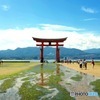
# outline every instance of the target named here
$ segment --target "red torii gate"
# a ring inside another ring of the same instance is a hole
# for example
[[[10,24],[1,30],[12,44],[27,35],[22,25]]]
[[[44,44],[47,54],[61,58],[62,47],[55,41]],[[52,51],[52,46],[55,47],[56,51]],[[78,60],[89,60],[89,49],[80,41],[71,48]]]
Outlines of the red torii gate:
[[[32,37],[34,41],[35,39],[36,42],[40,42],[42,44],[36,44],[36,46],[41,46],[40,50],[41,52],[40,57],[40,61],[42,64],[44,60],[43,53],[43,46],[56,46],[56,61],[59,62],[60,62],[60,51],[58,50],[61,50],[57,47],[62,46],[63,46],[63,44],[59,44],[59,43],[64,42],[67,38],[66,36],[66,38],[52,39],[38,38]],[[47,45],[47,43],[48,43],[48,44]]]

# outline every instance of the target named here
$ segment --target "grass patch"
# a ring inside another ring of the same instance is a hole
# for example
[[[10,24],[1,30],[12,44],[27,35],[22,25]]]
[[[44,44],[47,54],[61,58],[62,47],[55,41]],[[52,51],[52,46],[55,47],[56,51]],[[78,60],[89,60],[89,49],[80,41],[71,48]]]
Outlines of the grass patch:
[[[56,75],[51,75],[53,76],[50,76],[48,84],[50,85],[48,86],[51,86],[53,88],[57,88],[59,92],[55,97],[54,96],[52,100],[74,100],[74,98],[70,97],[70,93],[58,83],[63,79],[61,79],[61,75],[55,76]]]
[[[23,81],[27,81],[31,78],[27,77],[23,79],[21,80]]]
[[[66,72],[71,72],[67,70],[66,70]]]
[[[61,81],[63,80],[61,79],[60,75],[56,75],[55,77],[55,75],[51,75],[49,78],[49,80],[48,84],[52,86],[53,85],[57,84]]]
[[[67,85],[71,85],[71,83],[66,83]]]
[[[70,78],[73,80],[77,81],[81,81],[82,77],[82,76],[77,74],[76,76]]]
[[[59,74],[62,76],[64,76],[64,73],[62,72]]]
[[[0,88],[0,92],[6,91],[8,89],[14,86],[15,82],[15,78],[10,78],[12,79],[8,79],[3,82],[3,84],[1,84]]]
[[[24,72],[31,69],[38,64],[40,63],[3,63],[2,67],[0,67],[0,79],[2,79],[14,76],[14,75],[18,75],[19,73]]]
[[[89,84],[94,86],[93,89],[96,93],[97,91],[100,97],[100,79],[97,80],[92,82]]]
[[[21,95],[21,100],[39,100],[41,96],[42,96],[48,93],[48,90],[44,88],[39,85],[35,84],[37,85],[33,85],[28,82],[30,81],[28,81],[24,83],[23,84],[19,90],[19,94]]]
[[[59,85],[56,85],[57,90],[58,88],[59,93],[55,96],[54,96],[52,100],[76,100],[72,97],[70,97],[70,93],[64,88]]]

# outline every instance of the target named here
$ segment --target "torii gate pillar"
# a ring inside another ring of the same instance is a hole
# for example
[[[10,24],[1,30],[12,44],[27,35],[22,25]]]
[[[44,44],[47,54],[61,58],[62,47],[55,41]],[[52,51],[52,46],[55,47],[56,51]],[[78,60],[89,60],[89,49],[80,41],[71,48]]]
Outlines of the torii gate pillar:
[[[44,62],[43,51],[43,45],[40,49],[40,61],[41,63]]]
[[[58,45],[56,46],[56,60],[57,62],[60,62],[60,49],[58,48]],[[58,43],[57,43],[58,44]]]

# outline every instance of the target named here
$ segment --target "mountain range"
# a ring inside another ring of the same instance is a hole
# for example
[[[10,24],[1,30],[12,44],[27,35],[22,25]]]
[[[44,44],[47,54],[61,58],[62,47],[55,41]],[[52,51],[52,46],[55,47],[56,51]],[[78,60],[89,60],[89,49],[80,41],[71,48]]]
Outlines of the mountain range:
[[[24,48],[17,48],[14,50],[6,49],[8,50],[0,50],[0,59],[21,59],[19,60],[24,59],[22,60],[27,59],[39,59],[40,55],[40,48],[38,47],[28,47]],[[61,59],[65,57],[72,59],[82,59],[80,58],[88,59],[92,59],[92,58],[96,59],[100,59],[100,48],[96,49],[95,48],[86,50],[81,50],[73,48],[70,48],[60,47],[60,57]],[[44,50],[44,58],[47,59],[55,59],[56,53],[56,52],[55,48],[51,47],[45,47]]]

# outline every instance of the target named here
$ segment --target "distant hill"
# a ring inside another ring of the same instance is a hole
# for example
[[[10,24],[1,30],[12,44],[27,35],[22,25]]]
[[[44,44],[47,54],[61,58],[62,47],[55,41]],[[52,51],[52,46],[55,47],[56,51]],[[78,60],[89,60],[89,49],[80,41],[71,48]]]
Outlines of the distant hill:
[[[0,53],[0,59],[39,59],[40,55],[40,48],[38,47],[27,47],[25,48],[18,48],[14,50],[9,50],[11,49],[5,50],[1,50]],[[73,59],[78,59],[82,58],[91,59],[91,58],[100,59],[100,48],[99,50],[93,49],[95,50],[90,49],[92,50],[85,50],[83,51],[78,49],[72,48],[70,48],[60,47],[60,57],[63,58],[65,57]],[[55,59],[56,53],[56,49],[51,47],[45,47],[44,50],[44,58],[47,59]]]
[[[99,53],[100,55],[100,48],[97,49],[96,48],[92,49],[84,50],[85,52],[90,53],[95,53],[95,54]]]
[[[39,56],[39,48],[37,47],[28,47],[26,48],[18,48],[14,50],[9,50],[11,49],[7,50],[1,50],[0,53],[0,59],[32,59],[34,56],[34,58]]]

